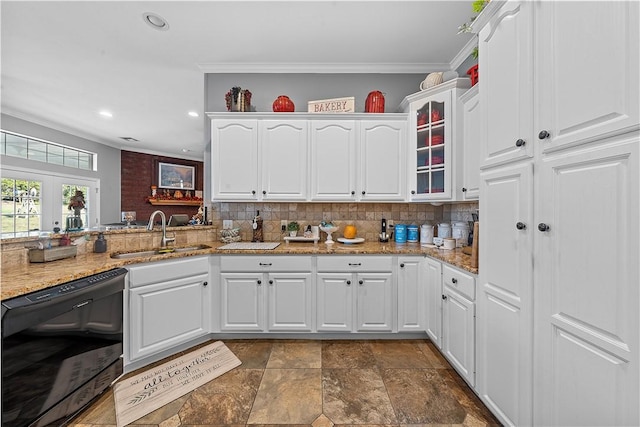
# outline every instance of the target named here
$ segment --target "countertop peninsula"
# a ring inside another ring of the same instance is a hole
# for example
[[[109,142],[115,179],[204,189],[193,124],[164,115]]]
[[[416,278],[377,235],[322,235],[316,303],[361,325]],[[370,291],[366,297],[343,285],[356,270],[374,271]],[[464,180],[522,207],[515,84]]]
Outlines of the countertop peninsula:
[[[474,274],[478,274],[478,269],[471,267],[471,257],[463,253],[461,249],[447,250],[422,246],[418,243],[407,243],[399,244],[393,243],[366,242],[358,244],[349,244],[335,243],[329,246],[323,242],[313,243],[283,242],[273,250],[231,250],[219,249],[225,243],[217,242],[205,243],[212,248],[195,251],[121,259],[110,258],[111,252],[103,253],[90,252],[79,254],[75,257],[46,263],[32,263],[15,266],[9,269],[3,269],[0,279],[1,300],[8,299],[112,269],[129,265],[150,262],[154,262],[191,256],[200,256],[213,254],[224,255],[329,255],[425,255],[442,261]]]

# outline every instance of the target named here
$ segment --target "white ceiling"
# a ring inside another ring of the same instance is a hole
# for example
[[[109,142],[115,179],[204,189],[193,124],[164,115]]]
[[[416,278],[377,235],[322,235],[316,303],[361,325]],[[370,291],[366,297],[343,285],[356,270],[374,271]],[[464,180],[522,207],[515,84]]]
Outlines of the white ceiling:
[[[208,1],[0,1],[1,27],[1,106],[4,113],[118,148],[202,160],[206,139],[204,132],[204,73],[301,72],[423,73],[457,67],[465,58],[459,55],[472,36],[457,34],[457,27],[472,16],[470,1],[270,1],[214,0]],[[169,31],[157,31],[143,22],[144,12],[159,14],[169,22]],[[113,118],[104,118],[97,113],[102,110],[112,111]],[[127,143],[119,137],[137,138],[137,143]],[[188,117],[187,111],[198,111],[200,118]]]

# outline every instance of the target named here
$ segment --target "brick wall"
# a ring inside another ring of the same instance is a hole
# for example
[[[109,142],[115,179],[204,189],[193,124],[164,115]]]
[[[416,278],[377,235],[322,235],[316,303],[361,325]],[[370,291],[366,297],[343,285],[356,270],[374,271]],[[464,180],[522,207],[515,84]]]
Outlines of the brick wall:
[[[158,185],[157,168],[157,163],[162,162],[187,165],[196,167],[196,190],[203,190],[203,163],[199,162],[155,155],[133,152],[121,150],[121,211],[136,211],[137,221],[146,221],[154,210],[160,209],[168,216],[175,214],[186,214],[191,216],[197,213],[198,206],[153,206],[144,199],[151,195],[151,185]]]

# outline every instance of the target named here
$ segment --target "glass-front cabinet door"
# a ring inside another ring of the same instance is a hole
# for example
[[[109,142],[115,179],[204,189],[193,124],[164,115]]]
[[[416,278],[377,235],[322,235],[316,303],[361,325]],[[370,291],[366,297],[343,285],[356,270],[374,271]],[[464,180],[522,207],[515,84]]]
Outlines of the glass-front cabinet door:
[[[413,134],[413,160],[410,164],[413,169],[414,177],[412,181],[413,185],[411,189],[411,200],[447,199],[451,197],[450,181],[449,177],[450,169],[451,123],[451,111],[450,104],[451,92],[446,92],[433,96],[426,100],[416,102],[415,109],[410,116],[414,119]]]
[[[400,107],[409,113],[409,140],[408,179],[409,201],[440,201],[456,199],[457,194],[454,190],[458,158],[462,154],[460,149],[456,149],[456,144],[461,143],[455,139],[462,137],[458,96],[465,91],[468,86],[467,79],[455,79],[432,88],[407,96]]]
[[[427,102],[416,111],[416,137],[415,146],[417,162],[416,167],[416,194],[434,195],[445,192],[445,161],[448,157],[445,148],[448,142],[447,127],[448,112],[445,111],[446,102],[433,99]]]

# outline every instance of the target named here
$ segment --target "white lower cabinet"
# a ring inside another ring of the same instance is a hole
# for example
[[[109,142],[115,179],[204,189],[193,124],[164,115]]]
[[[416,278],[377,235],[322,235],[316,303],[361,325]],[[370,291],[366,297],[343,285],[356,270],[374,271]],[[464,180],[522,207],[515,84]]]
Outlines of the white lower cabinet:
[[[205,335],[209,332],[210,303],[209,280],[209,265],[207,256],[129,267],[129,281],[127,285],[128,310],[125,310],[128,324],[127,330],[129,335],[125,340],[125,364],[150,356]]]
[[[327,332],[333,331],[344,332],[391,332],[393,328],[393,301],[392,297],[393,289],[392,257],[380,257],[376,256],[356,257],[330,256],[326,257],[318,257],[317,292],[317,330]]]
[[[471,386],[475,386],[475,278],[469,274],[460,271],[446,265],[443,268],[443,323],[442,352],[456,370]]]
[[[425,303],[426,307],[426,332],[430,339],[437,348],[442,348],[442,263],[431,258],[426,258],[422,268],[426,293]]]
[[[425,306],[424,302],[425,294],[425,287],[421,280],[423,264],[425,261],[425,257],[421,256],[408,257],[404,256],[397,259],[397,267],[398,325],[398,332],[411,331],[425,331]]]
[[[312,276],[311,257],[257,256],[222,256],[220,262],[220,290],[221,294],[220,331],[251,332],[282,331],[311,332],[313,328],[312,319]]]

